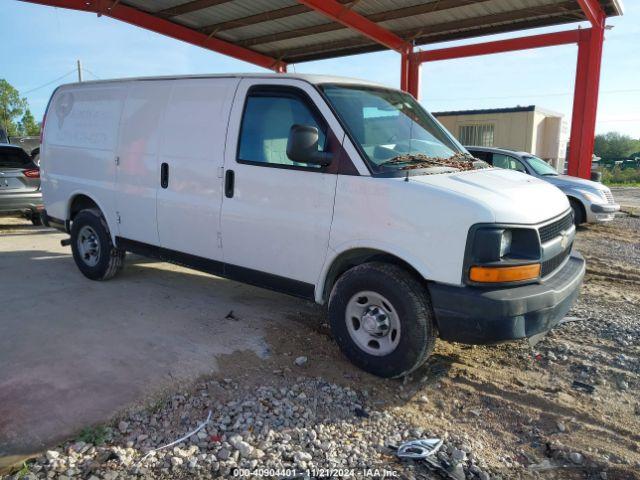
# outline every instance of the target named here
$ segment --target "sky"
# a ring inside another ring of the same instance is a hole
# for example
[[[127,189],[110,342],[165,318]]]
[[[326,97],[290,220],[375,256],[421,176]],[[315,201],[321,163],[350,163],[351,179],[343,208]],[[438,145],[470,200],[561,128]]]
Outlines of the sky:
[[[27,100],[36,119],[41,119],[52,91],[58,85],[76,80],[76,60],[81,59],[85,79],[103,79],[141,76],[266,71],[258,67],[102,16],[24,3],[16,0],[0,0],[0,76],[16,87]],[[571,116],[577,47],[570,45],[429,63],[422,66],[419,101],[430,111],[511,107],[519,105],[535,105],[564,114],[569,122]],[[625,16],[609,19],[604,48],[597,127],[597,133],[617,131],[640,139],[640,1],[625,0]],[[299,73],[323,73],[364,78],[398,88],[400,56],[393,52],[382,52],[292,65],[289,71]],[[427,49],[524,35],[522,31],[511,34],[423,47]],[[538,28],[535,33],[561,30],[574,27]]]

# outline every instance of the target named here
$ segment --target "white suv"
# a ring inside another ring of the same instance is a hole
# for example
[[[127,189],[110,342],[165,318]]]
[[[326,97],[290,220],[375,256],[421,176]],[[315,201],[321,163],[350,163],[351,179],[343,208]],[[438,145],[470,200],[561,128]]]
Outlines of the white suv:
[[[584,260],[571,250],[575,231],[567,198],[553,186],[521,173],[492,168],[474,158],[407,93],[363,81],[331,77],[280,75],[231,75],[118,80],[66,85],[55,90],[47,111],[41,155],[46,221],[70,233],[74,259],[84,275],[93,280],[109,279],[122,267],[126,250],[327,304],[334,337],[349,359],[365,370],[384,377],[402,376],[421,365],[432,351],[436,337],[468,343],[489,343],[528,337],[548,331],[565,315],[576,297],[584,274]]]

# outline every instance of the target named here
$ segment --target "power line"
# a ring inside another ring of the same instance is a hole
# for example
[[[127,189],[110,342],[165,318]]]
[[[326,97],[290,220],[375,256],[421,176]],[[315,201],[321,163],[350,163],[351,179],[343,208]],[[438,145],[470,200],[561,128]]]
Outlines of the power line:
[[[63,79],[77,72],[77,69],[74,69],[62,75],[41,85],[20,93],[22,95],[27,95],[31,93],[46,87]],[[93,76],[96,79],[100,79],[100,77],[90,70],[85,67],[82,67],[82,71],[86,72]]]
[[[94,77],[96,79],[100,80],[101,78],[90,70],[85,67],[82,67],[82,69],[83,71],[88,73]]]
[[[74,73],[76,73],[76,69],[74,69],[57,78],[39,86],[23,92],[21,92],[22,95],[26,95],[33,92],[50,85],[61,80],[66,77]]]

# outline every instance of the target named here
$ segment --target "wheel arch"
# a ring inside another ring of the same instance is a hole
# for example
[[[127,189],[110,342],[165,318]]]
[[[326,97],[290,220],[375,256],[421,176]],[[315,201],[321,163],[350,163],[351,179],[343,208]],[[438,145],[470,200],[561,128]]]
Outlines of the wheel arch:
[[[424,269],[419,269],[415,267],[413,262],[403,257],[380,248],[370,247],[353,247],[336,254],[327,264],[319,281],[316,290],[316,302],[320,304],[326,304],[334,284],[341,275],[351,268],[364,263],[375,261],[379,261],[397,265],[403,268],[412,274],[422,283],[426,285],[427,279]]]
[[[115,244],[115,232],[114,227],[109,220],[108,216],[100,201],[98,201],[95,197],[84,191],[78,191],[70,195],[67,207],[66,221],[72,222],[75,216],[82,210],[90,208],[97,208],[102,214],[109,228],[110,235]]]
[[[581,209],[583,222],[587,222],[587,210],[585,206],[584,201],[579,198],[576,196],[567,193],[567,197],[570,203],[576,203],[579,207]]]

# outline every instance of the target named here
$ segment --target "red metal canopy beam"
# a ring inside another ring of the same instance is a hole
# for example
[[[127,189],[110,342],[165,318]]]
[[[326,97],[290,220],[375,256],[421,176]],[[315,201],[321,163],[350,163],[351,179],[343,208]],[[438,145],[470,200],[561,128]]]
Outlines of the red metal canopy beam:
[[[301,3],[336,22],[338,22],[349,28],[357,31],[376,42],[400,53],[406,53],[411,49],[411,45],[400,37],[392,32],[380,26],[376,23],[357,13],[347,6],[341,4],[334,0],[297,0]]]
[[[419,62],[423,62],[444,60],[492,54],[515,51],[568,44],[578,43],[580,36],[580,29],[516,38],[440,49],[424,51],[413,54]]]
[[[601,26],[604,22],[604,18],[602,14],[602,8],[597,0],[577,0],[577,1],[585,15],[591,24],[595,27]]]
[[[110,17],[204,48],[278,72],[286,71],[286,63],[257,52],[193,30],[189,28],[131,7],[121,4],[117,1],[107,0],[21,0],[28,3],[32,3],[75,10],[91,12]]]

